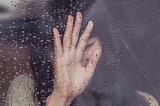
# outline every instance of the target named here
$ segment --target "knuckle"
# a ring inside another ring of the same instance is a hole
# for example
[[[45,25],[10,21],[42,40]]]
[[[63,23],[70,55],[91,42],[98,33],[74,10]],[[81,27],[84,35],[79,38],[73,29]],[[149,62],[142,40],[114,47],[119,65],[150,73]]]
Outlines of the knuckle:
[[[87,43],[88,38],[87,40],[87,38],[81,38],[80,41],[83,42]]]
[[[73,24],[69,22],[68,24],[67,22],[67,29],[73,29]]]
[[[79,34],[76,32],[71,35],[74,36],[78,37]]]
[[[79,47],[77,52],[84,51],[85,49],[86,48],[80,47]]]
[[[89,34],[92,32],[92,28],[89,27],[86,29]]]
[[[81,20],[77,20],[76,19],[75,24],[80,26],[82,22]]]
[[[55,50],[60,50],[61,46],[62,45],[55,45]]]

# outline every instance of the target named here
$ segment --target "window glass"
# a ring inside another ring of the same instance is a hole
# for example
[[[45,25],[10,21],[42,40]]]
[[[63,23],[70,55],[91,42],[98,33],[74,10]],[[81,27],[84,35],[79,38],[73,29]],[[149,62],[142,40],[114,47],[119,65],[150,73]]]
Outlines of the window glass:
[[[82,93],[74,99],[71,105],[74,106],[128,106],[146,106],[159,105],[160,97],[159,98],[160,92],[160,49],[159,45],[160,23],[160,0],[0,0],[0,105],[4,105],[6,99],[7,91],[15,78],[20,75],[26,75],[34,79],[34,83],[35,89],[33,94],[37,96],[38,100],[41,105],[45,105],[46,99],[51,93],[53,91],[54,81],[54,72],[49,55],[54,49],[53,27],[58,29],[62,40],[65,31],[68,14],[76,17],[76,12],[81,12],[83,16],[82,24],[79,36],[81,36],[90,20],[92,20],[94,24],[90,37],[91,38],[97,37],[101,43],[102,50],[100,59],[96,67],[90,83]]]

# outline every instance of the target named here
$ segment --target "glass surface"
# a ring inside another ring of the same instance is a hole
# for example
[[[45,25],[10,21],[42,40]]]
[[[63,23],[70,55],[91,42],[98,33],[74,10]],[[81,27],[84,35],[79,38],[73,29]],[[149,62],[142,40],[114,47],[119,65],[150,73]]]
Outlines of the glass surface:
[[[8,88],[14,78],[19,75],[24,74],[34,77],[35,81],[36,89],[35,93],[43,106],[47,97],[52,92],[53,88],[54,69],[53,69],[48,53],[54,49],[53,42],[54,44],[52,28],[56,27],[63,36],[68,14],[76,16],[76,12],[80,11],[83,15],[83,21],[80,35],[82,34],[89,20],[93,20],[94,26],[91,36],[92,37],[98,36],[102,44],[102,55],[99,61],[91,81],[84,92],[75,99],[72,104],[74,106],[148,106],[158,106],[160,99],[160,41],[160,0],[0,0],[0,105],[3,106]]]

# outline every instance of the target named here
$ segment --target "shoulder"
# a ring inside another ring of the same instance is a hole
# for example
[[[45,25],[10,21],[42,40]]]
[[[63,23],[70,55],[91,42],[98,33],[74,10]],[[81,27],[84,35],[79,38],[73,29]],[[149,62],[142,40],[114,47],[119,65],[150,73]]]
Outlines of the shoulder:
[[[34,106],[35,102],[34,103],[35,98],[34,94],[35,88],[35,86],[33,78],[32,78],[29,76],[25,74],[24,74],[17,76],[12,82],[9,88],[8,89],[6,98],[5,102],[5,106],[27,106],[31,105],[29,106]]]
[[[12,82],[9,88],[9,89],[18,90],[19,89],[24,90],[28,88],[33,91],[34,91],[35,87],[34,81],[33,78],[32,78],[29,76],[25,74],[23,74],[18,76],[12,81]]]

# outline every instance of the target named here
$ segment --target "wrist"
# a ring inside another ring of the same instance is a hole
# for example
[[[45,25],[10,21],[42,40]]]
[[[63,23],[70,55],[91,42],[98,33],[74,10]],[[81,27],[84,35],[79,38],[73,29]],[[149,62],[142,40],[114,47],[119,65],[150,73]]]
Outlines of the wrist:
[[[65,106],[66,104],[67,99],[65,98],[60,97],[54,93],[51,94],[51,95],[47,97],[46,102],[46,106]]]

